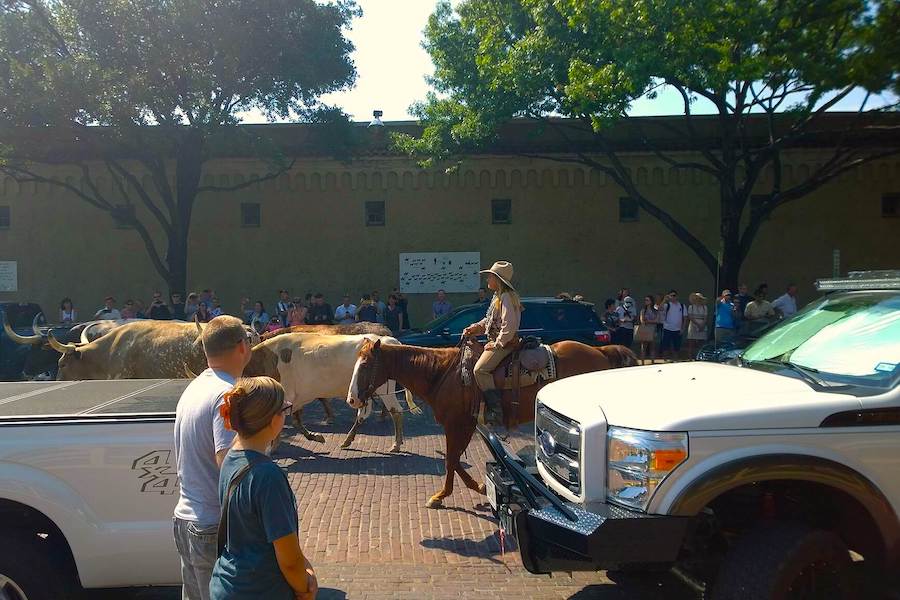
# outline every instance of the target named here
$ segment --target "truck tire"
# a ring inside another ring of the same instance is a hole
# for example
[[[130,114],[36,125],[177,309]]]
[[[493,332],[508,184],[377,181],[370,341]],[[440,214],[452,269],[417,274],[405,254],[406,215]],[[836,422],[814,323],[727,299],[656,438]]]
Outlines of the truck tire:
[[[840,600],[854,597],[850,574],[851,561],[847,547],[836,534],[822,530],[816,530],[798,523],[778,523],[749,533],[740,538],[727,555],[714,585],[711,596],[712,600],[785,600],[793,598],[825,598]]]
[[[69,588],[66,584],[70,571],[59,561],[53,559],[54,551],[36,535],[32,538],[22,535],[9,536],[5,535],[0,538],[0,597],[15,600],[60,600],[68,597]]]

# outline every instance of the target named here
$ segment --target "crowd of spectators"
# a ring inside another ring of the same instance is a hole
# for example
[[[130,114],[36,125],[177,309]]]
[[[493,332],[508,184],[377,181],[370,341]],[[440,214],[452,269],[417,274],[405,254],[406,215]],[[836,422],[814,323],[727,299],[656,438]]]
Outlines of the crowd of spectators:
[[[363,294],[357,303],[353,303],[351,294],[344,295],[340,304],[334,310],[322,293],[307,293],[304,297],[291,295],[287,289],[278,290],[278,297],[269,310],[262,299],[253,301],[248,297],[241,298],[238,316],[246,324],[254,326],[260,333],[297,325],[346,324],[365,321],[383,324],[396,334],[411,327],[408,311],[408,299],[399,289],[395,287],[384,302],[378,290]],[[185,298],[179,293],[172,293],[166,302],[161,291],[155,291],[147,306],[139,300],[127,299],[120,309],[115,296],[106,297],[101,308],[93,313],[93,319],[125,320],[134,319],[175,320],[206,322],[225,313],[213,289],[206,289],[201,292],[189,292]],[[79,322],[79,313],[70,297],[61,301],[59,309],[59,322],[65,324]],[[442,290],[434,304],[441,315],[453,309]]]
[[[639,354],[641,360],[662,358],[672,360],[683,358],[682,351],[686,341],[687,357],[694,357],[701,346],[711,339],[721,343],[749,329],[752,324],[788,317],[797,312],[797,286],[791,283],[783,295],[770,302],[768,298],[768,285],[762,282],[751,295],[746,284],[740,284],[736,295],[729,289],[723,289],[712,305],[701,292],[690,293],[686,303],[682,302],[677,291],[673,289],[663,294],[645,295],[639,306],[627,288],[621,289],[615,298],[605,300],[602,319],[610,332],[612,343],[633,347]]]
[[[710,338],[720,343],[746,330],[751,323],[788,317],[797,311],[797,286],[791,283],[784,293],[773,301],[769,300],[768,284],[762,282],[751,294],[746,283],[738,286],[736,295],[729,289],[723,289],[712,305],[701,292],[690,293],[684,303],[674,288],[667,293],[646,295],[637,303],[628,288],[622,288],[614,298],[606,299],[601,317],[610,332],[612,343],[633,347],[642,360],[660,358],[674,360],[682,357],[684,346],[691,358]],[[384,302],[377,289],[365,294],[354,304],[351,294],[346,294],[334,309],[321,292],[293,297],[287,289],[280,289],[270,312],[263,300],[241,299],[238,317],[262,333],[296,325],[344,324],[370,322],[383,324],[395,334],[411,328],[407,297],[395,287]],[[185,299],[180,293],[172,293],[167,302],[160,291],[154,292],[148,306],[136,299],[127,299],[120,310],[113,295],[106,297],[101,308],[93,314],[93,319],[144,319],[197,321],[203,323],[225,313],[213,289],[205,289],[200,292],[190,292]],[[453,309],[445,290],[439,290],[432,304],[431,317],[437,319],[450,313]],[[67,297],[60,302],[59,319],[61,323],[78,323],[79,313],[71,299]],[[486,303],[491,299],[483,287],[472,303]],[[576,301],[585,300],[581,294],[560,293],[556,297]]]

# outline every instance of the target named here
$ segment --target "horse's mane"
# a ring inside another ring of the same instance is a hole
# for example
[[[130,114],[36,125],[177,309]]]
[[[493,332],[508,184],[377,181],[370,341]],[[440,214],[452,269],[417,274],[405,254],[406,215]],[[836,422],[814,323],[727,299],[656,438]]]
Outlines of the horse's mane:
[[[391,361],[396,370],[402,368],[411,372],[425,374],[428,383],[433,383],[446,374],[459,354],[459,348],[434,348],[403,345],[391,345],[381,344],[381,351],[387,361]],[[360,351],[361,355],[371,349],[371,344],[365,344]]]

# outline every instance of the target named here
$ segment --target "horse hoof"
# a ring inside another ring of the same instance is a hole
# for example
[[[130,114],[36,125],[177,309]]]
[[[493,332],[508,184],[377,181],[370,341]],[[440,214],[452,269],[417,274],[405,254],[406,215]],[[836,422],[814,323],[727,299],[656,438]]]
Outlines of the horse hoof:
[[[320,443],[325,443],[326,441],[325,437],[323,435],[319,434],[315,434],[310,437],[311,441],[314,441]]]
[[[482,495],[486,495],[486,485],[483,483],[479,485],[478,489],[478,493]]]
[[[394,444],[389,451],[391,453],[399,453],[401,450],[401,446]]]
[[[433,509],[442,508],[443,504],[442,499],[431,498],[426,504],[426,508]]]
[[[346,449],[350,447],[351,446],[351,442],[349,441],[344,441],[340,446],[341,449]]]

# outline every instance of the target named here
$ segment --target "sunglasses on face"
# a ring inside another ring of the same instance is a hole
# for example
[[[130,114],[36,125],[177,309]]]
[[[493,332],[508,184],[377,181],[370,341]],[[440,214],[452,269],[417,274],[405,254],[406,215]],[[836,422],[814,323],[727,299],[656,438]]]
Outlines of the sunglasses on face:
[[[290,402],[285,401],[281,409],[281,413],[285,415],[290,414],[293,404]]]

